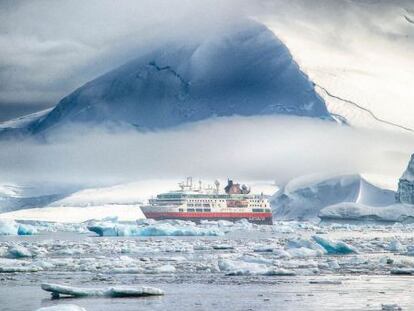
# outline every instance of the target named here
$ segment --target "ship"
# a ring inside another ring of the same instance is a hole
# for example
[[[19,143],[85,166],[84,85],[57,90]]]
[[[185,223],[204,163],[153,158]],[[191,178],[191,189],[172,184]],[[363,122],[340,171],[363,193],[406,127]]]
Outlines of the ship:
[[[236,183],[229,179],[224,189],[220,190],[220,183],[217,179],[213,186],[203,187],[201,180],[197,186],[193,185],[192,177],[188,177],[185,182],[179,183],[179,189],[174,191],[159,194],[148,200],[148,204],[141,206],[141,209],[146,218],[158,220],[171,219],[188,220],[196,222],[203,220],[223,220],[234,221],[245,219],[250,222],[260,224],[272,224],[272,213],[269,201],[263,194],[251,194],[250,187]]]

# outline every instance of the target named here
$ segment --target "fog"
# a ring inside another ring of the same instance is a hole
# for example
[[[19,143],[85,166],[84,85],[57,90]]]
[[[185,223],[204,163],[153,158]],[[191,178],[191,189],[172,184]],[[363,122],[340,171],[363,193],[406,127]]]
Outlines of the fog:
[[[278,184],[282,184],[294,177],[309,174],[322,173],[326,174],[365,173],[387,175],[397,180],[407,165],[410,153],[414,150],[414,140],[412,135],[390,132],[356,129],[331,122],[305,118],[304,117],[241,117],[221,118],[190,124],[166,131],[139,133],[133,130],[118,132],[95,128],[70,128],[66,133],[50,137],[47,143],[31,139],[15,142],[0,142],[0,161],[1,181],[11,183],[38,183],[42,182],[71,183],[86,185],[100,185],[147,179],[180,178],[186,176],[195,176],[205,179],[209,179],[233,177],[239,180],[273,180]]]

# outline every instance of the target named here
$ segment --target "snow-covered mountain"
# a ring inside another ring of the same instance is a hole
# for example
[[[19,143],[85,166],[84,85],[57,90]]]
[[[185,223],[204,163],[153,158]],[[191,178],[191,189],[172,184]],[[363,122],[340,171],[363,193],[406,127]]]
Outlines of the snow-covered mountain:
[[[261,19],[287,46],[300,67],[316,85],[316,90],[324,99],[329,111],[352,126],[414,132],[414,114],[412,109],[414,94],[412,83],[414,76],[414,39],[414,26],[412,22],[414,14],[414,1],[380,1],[323,1],[323,5],[304,1],[274,1],[268,3],[270,13]]]
[[[99,123],[126,124],[145,129],[165,128],[212,117],[239,115],[244,116],[272,114],[286,114],[331,119],[323,101],[316,93],[313,85],[303,73],[292,58],[288,49],[268,28],[250,20],[244,20],[232,25],[219,34],[211,35],[196,43],[176,42],[165,44],[86,84],[61,100],[53,110],[23,126],[24,130],[31,133],[37,133],[75,122],[94,124]]]

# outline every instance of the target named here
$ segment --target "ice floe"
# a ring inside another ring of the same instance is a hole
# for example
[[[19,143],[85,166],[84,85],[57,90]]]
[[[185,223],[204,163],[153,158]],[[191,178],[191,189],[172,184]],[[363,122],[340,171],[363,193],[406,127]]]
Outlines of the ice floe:
[[[98,223],[87,227],[89,230],[96,233],[101,236],[217,236],[224,235],[224,232],[218,228],[212,227],[200,227],[188,222],[183,224],[173,224],[165,222],[165,223],[160,222],[155,224],[141,226],[137,225],[131,225],[112,223]]]
[[[44,283],[41,284],[41,288],[46,291],[51,292],[54,298],[59,298],[62,294],[63,296],[82,297],[90,296],[111,297],[134,297],[151,296],[164,295],[164,292],[160,289],[153,287],[145,287],[147,286],[137,287],[118,286],[103,288],[85,288],[62,285],[56,284]]]
[[[43,307],[36,310],[37,311],[85,311],[87,310],[79,306],[72,304],[60,304],[55,306]]]

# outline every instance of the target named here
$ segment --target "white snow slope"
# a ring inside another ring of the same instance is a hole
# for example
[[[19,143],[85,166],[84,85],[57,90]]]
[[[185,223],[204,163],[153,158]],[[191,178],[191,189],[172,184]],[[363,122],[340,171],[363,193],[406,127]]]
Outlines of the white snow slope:
[[[414,129],[414,114],[413,110],[414,90],[412,83],[414,78],[414,25],[408,21],[414,17],[414,1],[326,1],[313,3],[299,0],[288,1],[274,1],[268,5],[266,17],[259,17],[288,47],[301,68],[316,85],[317,92],[323,97],[330,112],[344,117],[349,124],[356,126],[405,130],[403,129]]]

